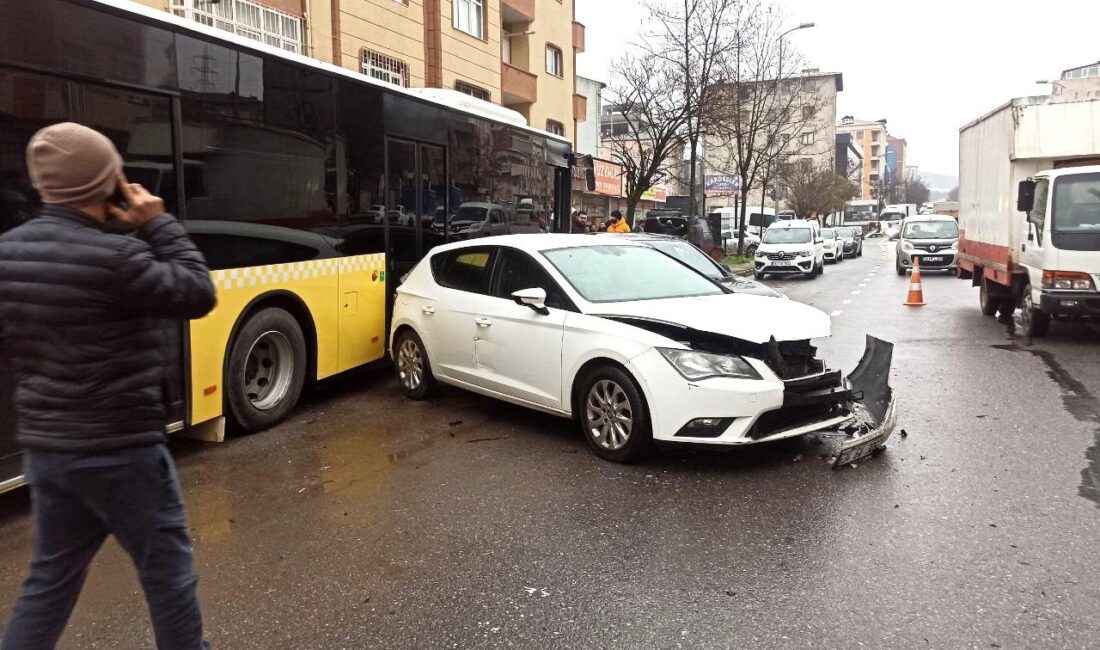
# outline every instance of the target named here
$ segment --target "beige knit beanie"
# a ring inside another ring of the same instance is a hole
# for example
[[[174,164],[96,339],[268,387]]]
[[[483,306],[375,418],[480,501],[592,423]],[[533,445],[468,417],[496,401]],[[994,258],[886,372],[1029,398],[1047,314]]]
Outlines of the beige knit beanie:
[[[85,205],[104,200],[115,192],[122,169],[122,159],[112,142],[98,131],[75,123],[68,122],[51,125],[40,130],[31,138],[26,150],[26,160],[31,181],[45,204]]]

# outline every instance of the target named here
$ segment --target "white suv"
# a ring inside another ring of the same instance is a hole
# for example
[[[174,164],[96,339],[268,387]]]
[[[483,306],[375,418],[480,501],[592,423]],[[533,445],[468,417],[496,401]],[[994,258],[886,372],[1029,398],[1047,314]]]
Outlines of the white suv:
[[[815,277],[824,271],[824,249],[822,236],[817,222],[804,220],[776,221],[764,234],[761,242],[756,251],[754,259],[754,278],[761,279],[767,274],[803,274],[809,277]]]

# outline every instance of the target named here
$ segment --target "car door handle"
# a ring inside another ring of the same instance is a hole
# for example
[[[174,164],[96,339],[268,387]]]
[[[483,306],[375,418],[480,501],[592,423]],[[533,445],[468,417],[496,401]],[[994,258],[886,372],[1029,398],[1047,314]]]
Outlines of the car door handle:
[[[427,315],[431,315],[435,313],[435,308],[431,306],[423,306],[421,309],[423,313]]]
[[[475,317],[475,323],[480,327],[490,327],[493,323],[491,319],[483,317]]]

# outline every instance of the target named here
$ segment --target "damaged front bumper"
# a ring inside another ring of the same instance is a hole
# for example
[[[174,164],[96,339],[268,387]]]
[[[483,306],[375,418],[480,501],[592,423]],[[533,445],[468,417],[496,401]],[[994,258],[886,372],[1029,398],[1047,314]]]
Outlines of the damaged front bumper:
[[[647,366],[637,376],[655,379],[644,388],[650,404],[654,436],[656,440],[717,445],[744,445],[777,440],[825,431],[843,432],[846,438],[837,452],[837,459],[861,458],[881,446],[896,427],[896,406],[889,379],[893,345],[868,336],[866,350],[856,369],[845,378],[840,372],[825,369],[813,375],[784,380],[773,370],[775,362],[752,358],[746,359],[760,370],[761,380],[718,378],[690,383],[667,372],[669,365],[663,360],[647,360],[646,355],[634,361]]]

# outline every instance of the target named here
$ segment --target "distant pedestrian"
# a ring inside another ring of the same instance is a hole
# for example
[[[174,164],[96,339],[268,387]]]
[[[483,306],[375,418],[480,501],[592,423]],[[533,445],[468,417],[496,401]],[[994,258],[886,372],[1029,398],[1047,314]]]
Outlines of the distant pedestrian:
[[[198,650],[206,647],[192,559],[191,539],[174,463],[165,444],[166,410],[163,389],[166,376],[162,333],[173,321],[202,317],[214,307],[215,290],[205,261],[174,217],[164,213],[163,201],[122,176],[122,159],[108,137],[72,122],[45,127],[33,136],[25,152],[29,175],[44,204],[36,218],[0,236],[0,336],[16,376],[17,441],[24,451],[24,472],[30,488],[36,532],[30,573],[13,607],[0,647],[4,650],[42,650],[55,648],[78,597],[93,558],[109,534],[133,559],[148,605],[159,650]],[[133,236],[105,232],[106,222],[135,229]]]
[[[610,219],[607,228],[607,232],[612,233],[626,233],[631,232],[631,227],[627,223],[619,210],[613,210],[610,215]]]
[[[572,233],[588,233],[592,232],[592,229],[588,222],[588,216],[585,210],[575,211],[572,223]]]

